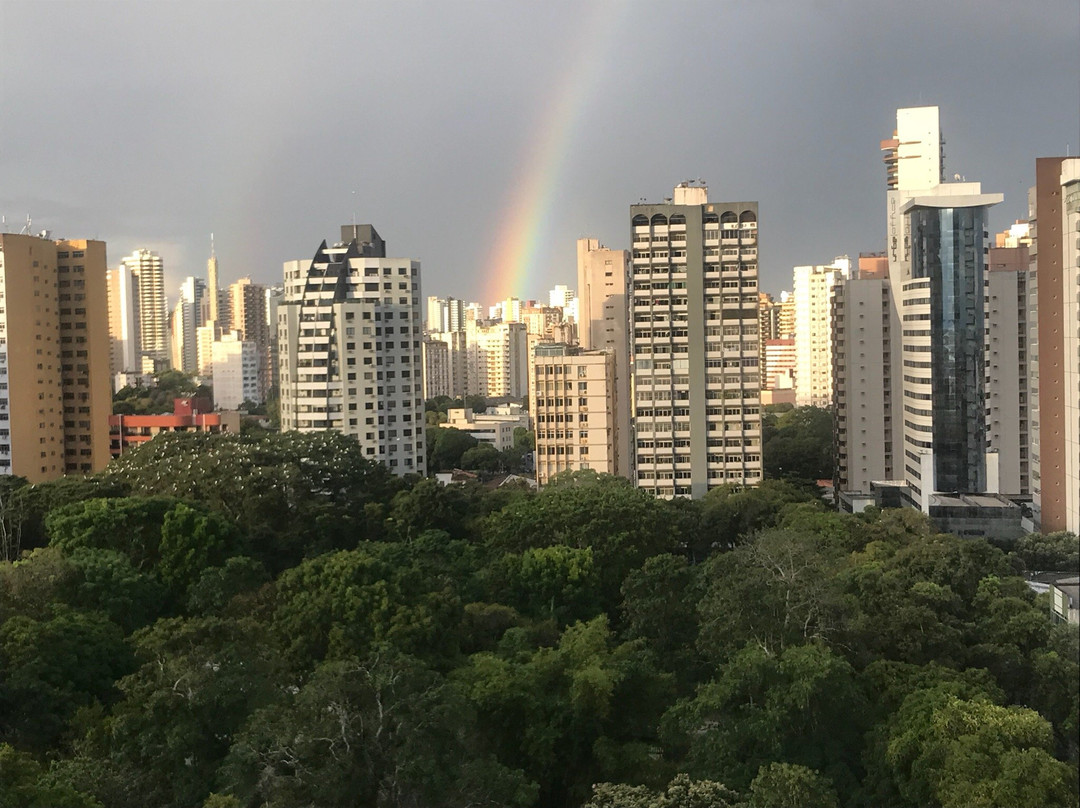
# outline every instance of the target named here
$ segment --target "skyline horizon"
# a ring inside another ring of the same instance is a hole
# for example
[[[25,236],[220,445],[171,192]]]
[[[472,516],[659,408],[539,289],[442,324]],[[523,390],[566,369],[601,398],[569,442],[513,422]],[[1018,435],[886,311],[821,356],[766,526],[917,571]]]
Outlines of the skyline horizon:
[[[764,7],[597,2],[495,7],[458,3],[358,7],[336,3],[258,6],[249,3],[97,4],[7,1],[0,6],[0,87],[7,112],[0,122],[0,211],[17,231],[27,213],[39,229],[106,240],[112,263],[142,246],[163,256],[169,289],[204,270],[212,231],[223,276],[279,281],[284,262],[311,257],[323,237],[354,217],[381,228],[393,253],[423,262],[426,294],[467,298],[535,297],[557,283],[574,284],[576,238],[593,236],[614,250],[630,248],[628,208],[640,199],[661,200],[683,179],[703,176],[715,201],[755,200],[762,215],[761,287],[775,294],[789,286],[793,267],[883,249],[885,242],[884,173],[877,144],[893,131],[895,108],[932,104],[940,107],[949,147],[945,171],[968,176],[1007,198],[990,223],[999,230],[1024,215],[1036,157],[1073,152],[1080,143],[1080,16],[1069,0],[1042,0],[1019,16],[1007,0],[915,1],[902,16],[872,4],[778,2]],[[58,40],[53,30],[77,30],[79,35]]]

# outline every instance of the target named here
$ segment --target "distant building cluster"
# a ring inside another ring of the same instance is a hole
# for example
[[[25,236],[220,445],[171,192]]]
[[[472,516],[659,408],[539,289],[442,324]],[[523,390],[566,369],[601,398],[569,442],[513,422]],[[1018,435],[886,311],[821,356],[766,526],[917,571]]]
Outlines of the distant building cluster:
[[[354,436],[367,456],[399,474],[427,474],[425,398],[458,398],[445,423],[503,451],[515,445],[515,429],[532,430],[536,482],[543,486],[561,472],[585,470],[621,475],[657,497],[700,497],[716,487],[757,485],[763,477],[762,412],[772,403],[829,408],[835,416],[836,498],[849,511],[873,504],[914,506],[960,533],[1005,534],[1017,527],[1080,531],[1080,158],[1039,158],[1026,219],[991,239],[987,211],[1004,198],[958,176],[947,180],[937,107],[898,109],[895,133],[881,143],[886,170],[883,250],[793,268],[791,290],[775,298],[759,288],[759,210],[756,201],[714,201],[701,181],[679,183],[669,198],[628,207],[628,249],[609,249],[593,237],[577,241],[576,289],[557,284],[542,301],[511,297],[488,306],[454,297],[423,297],[420,262],[392,256],[372,224],[346,225],[333,243],[322,242],[312,258],[285,262],[281,285],[263,286],[243,277],[221,288],[212,240],[205,278],[187,277],[171,307],[167,302],[162,258],[141,248],[108,269],[103,242],[52,240],[45,234],[0,234],[0,472],[41,480],[98,470],[117,453],[167,429],[237,430],[238,420],[214,415],[276,397],[282,430],[335,430]],[[110,414],[109,390],[140,383],[171,367],[210,385],[214,401],[178,402],[178,412],[152,423]],[[482,414],[465,401],[479,397],[489,406]]]

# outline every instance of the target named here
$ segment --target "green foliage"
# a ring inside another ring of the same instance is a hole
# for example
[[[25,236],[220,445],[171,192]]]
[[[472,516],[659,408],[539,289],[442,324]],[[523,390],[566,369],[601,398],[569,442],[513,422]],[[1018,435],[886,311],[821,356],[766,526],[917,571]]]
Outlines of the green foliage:
[[[196,805],[208,796],[216,771],[232,744],[233,737],[252,711],[272,701],[282,681],[282,668],[273,643],[262,625],[246,619],[228,620],[207,618],[163,620],[135,634],[131,641],[141,666],[117,683],[123,697],[114,707],[108,723],[109,758],[144,775],[140,787],[144,792],[144,804]]]
[[[383,466],[364,458],[356,440],[330,431],[310,434],[288,433],[245,436],[192,433],[166,433],[113,462],[105,473],[106,479],[119,481],[141,496],[169,496],[201,505],[232,523],[247,540],[253,554],[274,572],[293,565],[306,555],[355,545],[359,539],[377,537],[382,507],[402,484]]]
[[[573,805],[584,799],[596,774],[638,778],[656,768],[649,728],[654,725],[670,691],[670,680],[655,670],[641,656],[637,644],[617,644],[604,617],[568,627],[555,648],[524,649],[507,654],[475,654],[466,666],[455,671],[456,678],[479,717],[479,726],[487,747],[506,767],[521,769],[540,786],[540,805]],[[620,711],[618,705],[634,703],[633,711]]]
[[[795,764],[781,763],[774,763],[762,767],[750,786],[750,808],[838,808],[838,802],[836,794],[828,780],[809,768]]]
[[[462,466],[463,455],[478,445],[479,441],[471,435],[453,427],[429,427],[426,432],[427,467],[430,473],[441,471],[448,471]]]
[[[656,501],[623,480],[587,472],[566,473],[540,492],[397,478],[366,460],[354,440],[334,435],[164,436],[121,458],[106,474],[34,486],[0,480],[0,533],[12,561],[0,561],[0,742],[0,804],[187,808],[261,805],[488,806],[834,806],[1075,805],[1080,727],[1080,632],[1052,621],[1045,604],[1011,571],[1069,555],[1068,537],[1037,537],[1016,544],[1010,557],[983,541],[936,534],[927,517],[911,510],[874,510],[854,517],[826,511],[809,485],[769,479],[756,489],[721,489],[700,500]],[[520,431],[516,447],[523,459],[531,437]]]
[[[731,552],[715,556],[706,563],[703,575],[710,583],[699,605],[701,628],[698,644],[699,650],[714,662],[720,662],[749,641],[769,652],[778,652],[790,646],[834,637],[843,628],[847,606],[837,576],[847,566],[848,556],[818,533],[775,529],[763,532]]]
[[[69,505],[50,512],[46,522],[52,545],[69,554],[80,548],[117,551],[126,554],[138,570],[152,569],[159,562],[162,527],[167,515],[177,504],[166,498],[124,497],[112,499],[97,498]]]
[[[70,562],[81,576],[71,603],[79,608],[100,611],[128,633],[151,623],[161,614],[164,595],[163,587],[155,577],[136,569],[128,555],[117,551],[82,547],[72,550]]]
[[[170,369],[156,374],[155,384],[149,387],[123,387],[113,395],[113,412],[126,415],[163,414],[171,414],[174,410],[174,399],[180,397],[200,396],[209,398],[212,394],[210,388],[198,384],[193,375]]]
[[[460,622],[460,600],[438,580],[426,581],[413,569],[394,563],[403,557],[400,550],[384,545],[369,545],[359,549],[328,554],[306,561],[281,575],[277,585],[277,602],[272,625],[289,658],[298,665],[315,661],[365,655],[374,647],[386,643],[408,653],[423,657],[451,652],[455,638],[451,628]]]
[[[273,806],[317,805],[329,808],[363,805],[474,805],[478,804],[531,805],[536,788],[518,774],[497,765],[492,759],[469,760],[471,751],[462,742],[462,730],[469,729],[469,711],[456,692],[439,677],[411,659],[392,653],[379,653],[364,660],[348,658],[321,664],[302,687],[285,695],[270,706],[253,713],[237,739],[225,765],[225,779],[231,792],[242,796],[244,803]],[[482,783],[472,782],[477,762],[485,765]],[[492,802],[496,794],[506,802]]]
[[[757,531],[777,525],[787,504],[813,502],[815,498],[802,488],[787,481],[765,480],[757,488],[739,488],[723,487],[714,489],[707,494],[702,504],[701,529],[702,534],[697,541],[706,545],[699,550],[702,556],[717,549],[730,549]]]
[[[505,462],[502,453],[489,443],[480,443],[463,452],[460,458],[459,465],[466,470],[494,473],[505,471]]]
[[[743,805],[737,793],[718,782],[707,780],[692,780],[685,774],[678,774],[661,793],[644,786],[631,786],[623,784],[603,783],[594,785],[592,797],[582,808],[738,808]]]
[[[551,619],[560,624],[592,618],[599,612],[598,593],[598,578],[594,564],[591,548],[578,549],[562,546],[531,548],[520,554],[508,554],[503,558],[501,571],[506,581],[506,601],[522,613],[538,619]]]
[[[829,410],[804,405],[779,415],[767,412],[763,417],[762,442],[763,463],[765,476],[772,479],[799,479],[806,480],[831,479],[834,471],[833,446],[833,416]]]
[[[115,697],[114,682],[131,667],[131,658],[119,627],[97,612],[81,612],[56,604],[38,619],[21,615],[9,618],[0,629],[0,669],[6,673],[0,685],[0,702],[6,736],[15,738],[31,749],[43,750],[56,745],[77,708],[97,700],[107,702]]]
[[[492,515],[485,530],[492,546],[519,554],[529,549],[559,545],[579,549],[590,548],[600,581],[601,605],[610,613],[614,613],[620,600],[620,587],[627,574],[651,556],[676,549],[665,518],[666,504],[635,488],[623,478],[599,475],[591,471],[561,473],[537,495],[524,499]]]
[[[101,804],[88,795],[67,787],[47,784],[43,769],[31,755],[17,750],[7,743],[0,743],[0,806],[24,808],[101,808]]]
[[[182,595],[207,567],[220,566],[229,556],[239,551],[240,541],[234,528],[217,514],[202,513],[180,502],[166,514],[161,529],[159,552],[160,558],[157,569],[161,581],[169,590],[178,595]]]
[[[774,655],[755,645],[748,645],[723,666],[715,679],[701,687],[693,699],[681,700],[664,718],[664,738],[670,747],[684,757],[692,775],[716,779],[721,775],[737,789],[746,790],[762,765],[779,760],[797,763],[827,773],[835,783],[851,790],[857,782],[865,700],[850,664],[822,644],[792,646]]]
[[[209,614],[223,611],[233,599],[239,595],[256,589],[269,582],[269,576],[264,566],[255,559],[245,556],[234,556],[227,559],[223,566],[207,567],[201,570],[198,580],[189,588],[187,605],[190,612],[196,614]]]
[[[1080,538],[1075,533],[1062,531],[1046,534],[1029,534],[1020,538],[1013,549],[1013,554],[1022,564],[1024,569],[1031,572],[1046,571],[1069,572],[1076,573],[1080,572]]]
[[[969,806],[1032,805],[1058,806],[1075,805],[1077,797],[1076,771],[1051,756],[1052,727],[1035,712],[1021,707],[1004,707],[983,699],[963,700],[943,690],[918,692],[908,697],[897,714],[886,753],[902,796],[913,804],[936,804],[946,808]]]

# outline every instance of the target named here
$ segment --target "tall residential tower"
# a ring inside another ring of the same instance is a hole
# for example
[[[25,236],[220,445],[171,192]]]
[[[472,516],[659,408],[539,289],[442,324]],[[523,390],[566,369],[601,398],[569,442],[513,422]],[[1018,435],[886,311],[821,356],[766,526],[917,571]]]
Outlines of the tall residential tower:
[[[758,262],[758,206],[756,202],[709,202],[706,187],[682,182],[665,203],[631,205],[633,288],[630,309],[633,339],[637,485],[659,496],[700,497],[717,486],[758,484],[762,476],[759,359]]]

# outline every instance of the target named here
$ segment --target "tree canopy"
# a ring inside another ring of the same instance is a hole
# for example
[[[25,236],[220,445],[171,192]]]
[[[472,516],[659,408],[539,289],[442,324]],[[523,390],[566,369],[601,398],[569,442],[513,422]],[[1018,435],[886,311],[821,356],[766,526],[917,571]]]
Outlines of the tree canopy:
[[[1048,607],[1014,572],[1072,564],[1072,537],[1032,537],[1004,550],[982,540],[938,534],[921,513],[885,510],[857,516],[831,513],[795,475],[750,489],[720,488],[699,501],[653,499],[624,480],[586,471],[561,475],[542,491],[393,477],[341,435],[163,435],[87,479],[0,486],[0,509],[9,557],[0,561],[0,806],[247,808],[270,806],[645,808],[1077,805],[1080,639],[1076,627],[1053,622]]]

